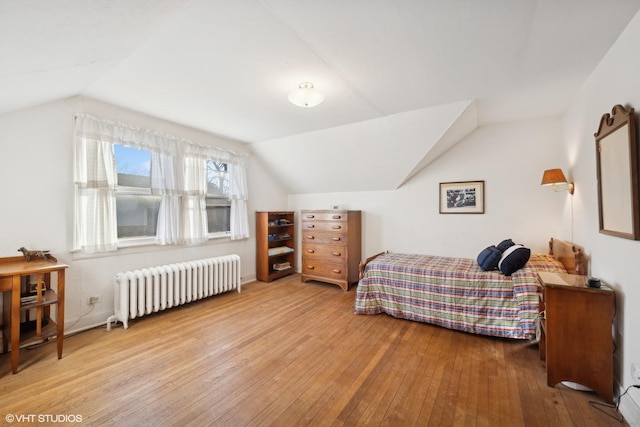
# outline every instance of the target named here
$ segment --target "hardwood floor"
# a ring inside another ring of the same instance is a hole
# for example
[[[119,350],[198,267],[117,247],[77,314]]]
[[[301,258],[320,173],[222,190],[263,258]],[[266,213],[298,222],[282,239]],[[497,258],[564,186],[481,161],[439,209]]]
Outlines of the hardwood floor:
[[[588,401],[603,402],[597,396],[559,386],[548,388],[543,364],[538,358],[536,344],[471,335],[382,315],[362,316],[353,314],[354,289],[346,293],[336,286],[310,282],[303,285],[296,274],[270,283],[256,282],[244,285],[241,294],[232,292],[132,321],[126,331],[120,325],[108,333],[103,327],[65,338],[64,357],[57,361],[55,345],[48,344],[33,350],[21,350],[19,372],[12,376],[9,355],[0,355],[0,416],[57,415],[57,421],[73,421],[73,416],[82,417],[82,425],[227,426],[260,425],[297,426],[305,425],[534,426],[619,426],[614,409],[603,407],[603,413]]]

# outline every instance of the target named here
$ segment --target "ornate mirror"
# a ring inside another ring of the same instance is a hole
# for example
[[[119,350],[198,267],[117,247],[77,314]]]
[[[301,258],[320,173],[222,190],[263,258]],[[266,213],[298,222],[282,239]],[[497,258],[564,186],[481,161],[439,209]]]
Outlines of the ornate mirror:
[[[640,241],[640,226],[638,190],[638,156],[635,125],[634,109],[615,104],[611,113],[602,116],[598,130],[595,134],[597,175],[599,222],[599,228],[602,233]]]

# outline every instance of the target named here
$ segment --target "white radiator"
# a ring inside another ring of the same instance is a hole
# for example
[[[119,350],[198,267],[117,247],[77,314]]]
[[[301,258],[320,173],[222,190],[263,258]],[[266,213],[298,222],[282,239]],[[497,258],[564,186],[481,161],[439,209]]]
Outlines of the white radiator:
[[[236,254],[141,269],[117,273],[115,281],[114,310],[115,314],[107,319],[107,330],[111,330],[111,321],[122,321],[124,329],[128,329],[128,320],[148,314],[184,304],[234,289],[241,292],[241,278],[240,257]]]

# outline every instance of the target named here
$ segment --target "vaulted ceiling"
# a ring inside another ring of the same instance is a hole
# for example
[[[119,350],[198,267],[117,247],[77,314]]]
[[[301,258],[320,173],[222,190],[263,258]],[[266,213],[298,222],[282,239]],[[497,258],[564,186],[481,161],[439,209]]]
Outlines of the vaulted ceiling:
[[[83,95],[251,144],[252,149],[285,180],[299,172],[296,166],[276,157],[274,147],[286,146],[301,154],[303,162],[310,144],[330,147],[337,143],[353,150],[364,142],[351,139],[379,136],[370,151],[384,157],[384,133],[402,130],[408,138],[394,138],[394,151],[407,151],[399,162],[400,173],[385,185],[395,189],[451,143],[450,135],[463,135],[477,125],[561,114],[567,104],[640,7],[640,0],[349,0],[30,0],[22,1],[0,0],[0,114],[75,95]],[[327,96],[325,102],[309,110],[290,105],[286,95],[304,81],[310,81]],[[310,184],[290,189],[293,193],[311,191]],[[312,191],[335,191],[335,186],[327,185]],[[352,189],[375,189],[363,184]]]

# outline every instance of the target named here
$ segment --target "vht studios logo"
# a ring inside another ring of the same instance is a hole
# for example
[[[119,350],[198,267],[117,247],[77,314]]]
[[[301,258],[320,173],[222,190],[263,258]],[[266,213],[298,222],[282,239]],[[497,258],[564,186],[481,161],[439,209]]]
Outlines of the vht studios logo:
[[[7,414],[5,417],[5,421],[9,423],[32,423],[36,422],[41,423],[78,423],[83,422],[82,415],[70,414]]]

